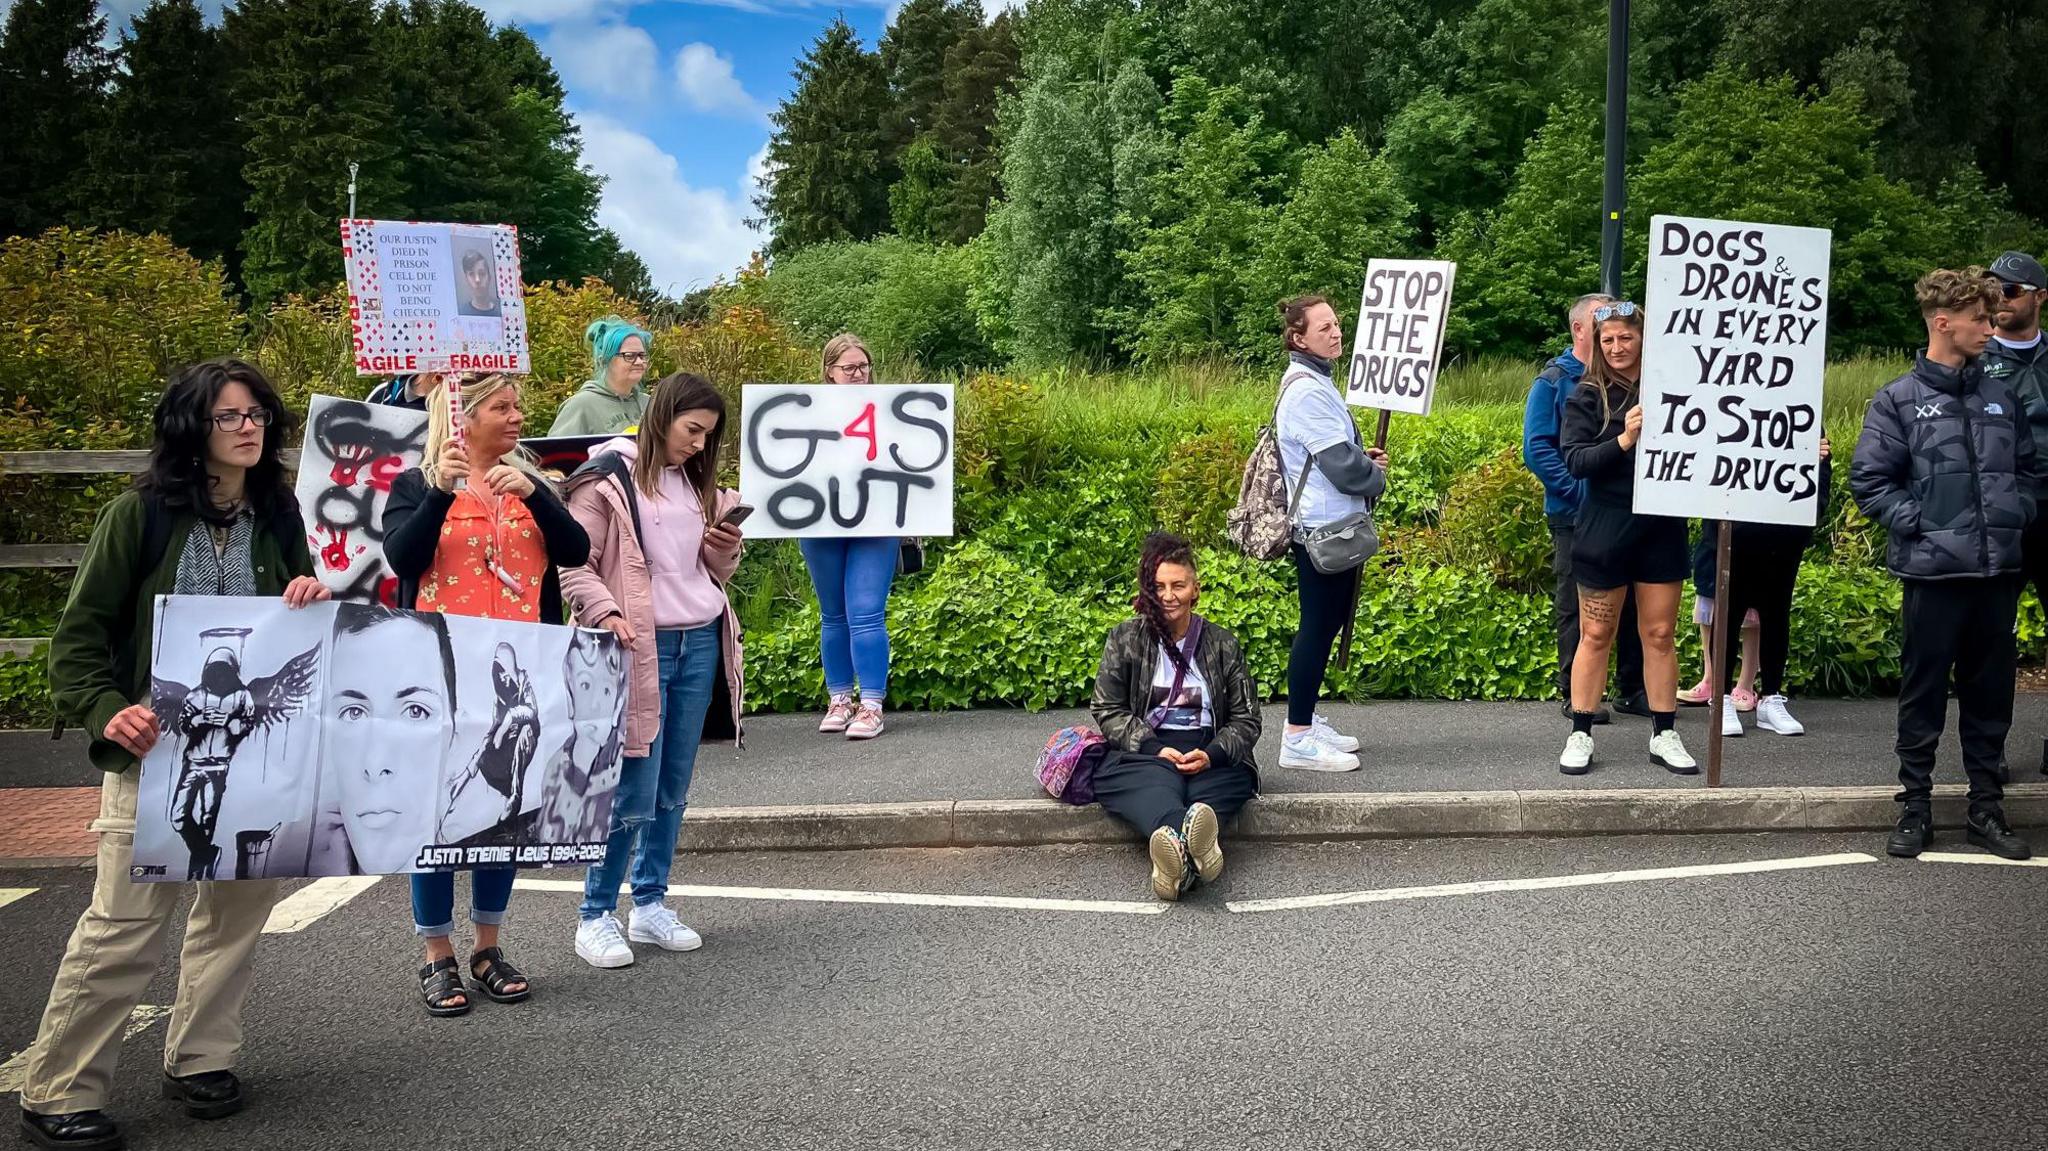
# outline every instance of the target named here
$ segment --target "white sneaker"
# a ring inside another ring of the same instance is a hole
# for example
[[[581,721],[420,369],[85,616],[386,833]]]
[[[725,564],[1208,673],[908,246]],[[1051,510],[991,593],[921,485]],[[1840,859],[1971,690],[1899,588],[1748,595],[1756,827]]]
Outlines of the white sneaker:
[[[1741,737],[1744,731],[1733,696],[1724,694],[1722,709],[1721,734],[1725,737]]]
[[[1573,731],[1568,738],[1566,746],[1559,760],[1560,772],[1569,775],[1584,775],[1589,769],[1594,749],[1594,740],[1589,733]]]
[[[1322,714],[1314,715],[1311,729],[1321,741],[1334,750],[1345,753],[1355,753],[1361,748],[1358,740],[1336,730]]]
[[[669,951],[683,952],[696,950],[702,946],[703,940],[698,933],[681,922],[665,904],[658,904],[634,907],[629,919],[628,936],[633,942],[650,943]]]
[[[1653,735],[1649,742],[1651,760],[1674,774],[1690,775],[1699,773],[1696,762],[1687,752],[1677,731],[1673,729]]]
[[[1785,736],[1798,736],[1806,733],[1803,725],[1792,716],[1787,705],[1787,698],[1781,694],[1764,697],[1759,703],[1757,711],[1757,723],[1760,728]]]
[[[1356,755],[1339,750],[1325,741],[1317,730],[1312,727],[1302,732],[1284,734],[1279,762],[1280,767],[1326,772],[1345,772],[1359,769],[1360,762]]]
[[[613,915],[607,913],[593,920],[583,921],[579,926],[576,937],[576,951],[579,957],[597,968],[618,968],[631,965],[635,959],[634,953],[621,934],[620,925]]]

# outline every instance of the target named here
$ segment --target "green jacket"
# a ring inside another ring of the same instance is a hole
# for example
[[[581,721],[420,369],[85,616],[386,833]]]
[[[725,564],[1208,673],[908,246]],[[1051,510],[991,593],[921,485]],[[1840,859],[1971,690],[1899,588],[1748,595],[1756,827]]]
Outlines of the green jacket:
[[[562,405],[547,434],[551,437],[610,435],[622,433],[636,426],[643,415],[648,399],[647,392],[639,386],[623,398],[601,381],[588,381]]]
[[[105,772],[121,772],[136,764],[133,755],[103,736],[108,722],[131,703],[148,702],[155,597],[173,592],[179,563],[195,517],[187,513],[170,516],[169,546],[153,570],[141,573],[148,515],[141,494],[131,489],[101,509],[50,645],[49,674],[54,705],[60,720],[82,727],[91,739],[90,759]],[[293,578],[315,574],[303,527],[281,540],[279,532],[259,527],[251,542],[255,582],[259,594],[280,596]]]

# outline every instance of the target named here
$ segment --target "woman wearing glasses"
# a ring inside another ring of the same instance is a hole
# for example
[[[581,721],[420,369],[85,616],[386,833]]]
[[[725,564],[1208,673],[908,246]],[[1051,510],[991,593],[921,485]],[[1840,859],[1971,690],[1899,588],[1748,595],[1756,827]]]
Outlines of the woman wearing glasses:
[[[1688,531],[1683,518],[1634,514],[1632,508],[1635,456],[1644,417],[1639,388],[1645,319],[1637,305],[1626,301],[1602,306],[1593,312],[1596,348],[1579,387],[1567,402],[1559,440],[1568,470],[1587,484],[1586,501],[1575,528],[1572,557],[1581,603],[1580,643],[1573,664],[1571,695],[1573,729],[1559,761],[1562,773],[1579,776],[1589,770],[1594,746],[1591,734],[1624,601],[1633,588],[1644,655],[1644,683],[1652,714],[1651,760],[1676,774],[1696,774],[1698,769],[1675,730],[1677,673],[1674,638],[1682,585],[1689,568]]]
[[[304,528],[278,455],[294,423],[261,371],[239,360],[215,360],[180,371],[157,405],[150,461],[133,489],[116,497],[100,514],[51,643],[49,670],[57,714],[88,731],[91,761],[104,772],[98,820],[97,868],[91,904],[78,921],[56,974],[37,1040],[27,1055],[20,1087],[23,1134],[41,1146],[120,1146],[118,1126],[103,1113],[130,1014],[152,981],[170,923],[188,888],[182,884],[129,882],[140,780],[138,762],[160,739],[159,719],[149,704],[153,602],[162,594],[280,596],[292,609],[328,599],[328,592],[314,576]],[[163,1091],[194,1118],[215,1119],[240,1111],[244,1097],[233,1070],[242,1046],[241,1009],[249,987],[253,952],[281,887],[277,881],[199,882],[186,924],[163,1066]]]
[[[585,339],[591,351],[593,370],[591,378],[563,404],[548,432],[549,437],[615,435],[635,429],[647,405],[648,395],[641,385],[649,370],[650,333],[615,315],[595,321],[586,330]]]
[[[903,544],[899,538],[809,538],[798,541],[821,609],[821,654],[829,700],[818,731],[858,740],[874,739],[884,731],[883,709],[891,658],[885,611]],[[826,343],[822,358],[823,381],[829,385],[865,385],[872,381],[871,355],[857,335],[841,332]]]

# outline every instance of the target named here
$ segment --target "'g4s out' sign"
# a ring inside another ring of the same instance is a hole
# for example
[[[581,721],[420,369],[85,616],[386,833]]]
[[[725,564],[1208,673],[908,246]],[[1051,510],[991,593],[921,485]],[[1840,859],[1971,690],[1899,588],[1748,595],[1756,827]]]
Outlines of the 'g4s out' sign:
[[[740,494],[757,511],[744,530],[754,538],[950,536],[953,532],[954,391],[951,385],[746,385],[742,391]]]

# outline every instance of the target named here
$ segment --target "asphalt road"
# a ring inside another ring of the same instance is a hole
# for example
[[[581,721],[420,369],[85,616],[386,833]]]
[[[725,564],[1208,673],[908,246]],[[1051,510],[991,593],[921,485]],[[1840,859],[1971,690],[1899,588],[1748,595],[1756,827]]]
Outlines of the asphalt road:
[[[129,1042],[115,1104],[138,1146],[343,1148],[668,1146],[736,1148],[1645,1148],[2041,1147],[2048,940],[2040,930],[2048,869],[1882,860],[1799,870],[1468,894],[1255,914],[1229,911],[1226,901],[1880,851],[1876,836],[1648,837],[1573,841],[1410,841],[1234,849],[1224,880],[1161,914],[695,898],[678,903],[708,943],[688,956],[650,953],[620,972],[588,969],[572,953],[573,893],[520,891],[507,943],[538,983],[534,1001],[429,1020],[409,988],[415,957],[401,883],[386,879],[298,933],[266,939],[249,1013],[251,1110],[217,1125],[193,1124],[154,1099],[160,1021]],[[1146,867],[1135,848],[715,856],[680,861],[677,882],[1144,903]],[[88,872],[0,872],[0,888],[37,889],[0,910],[14,977],[0,984],[0,1050],[27,1043],[69,924],[86,899]],[[172,978],[161,974],[144,1002],[169,1004]]]
[[[986,710],[947,713],[891,713],[884,737],[864,744],[815,733],[816,716],[750,716],[745,750],[715,744],[700,752],[690,798],[695,807],[1018,798],[1041,794],[1031,769],[1048,736],[1063,725],[1091,722],[1083,711]],[[1563,777],[1555,766],[1567,729],[1554,703],[1392,702],[1324,705],[1334,722],[1366,743],[1361,771],[1333,774],[1276,768],[1285,707],[1268,706],[1258,755],[1266,792],[1430,792],[1566,788],[1699,787],[1699,777],[1674,777],[1647,762],[1648,719],[1626,716],[1598,730],[1594,771],[1585,777]],[[1894,699],[1796,701],[1795,712],[1810,729],[1807,736],[1789,739],[1754,730],[1753,717],[1744,717],[1750,734],[1728,743],[1725,782],[1731,786],[1882,786],[1896,784]],[[99,778],[76,731],[57,744],[43,733],[0,733],[0,787],[97,785]],[[2016,782],[2040,781],[2048,726],[2048,695],[2020,695],[2007,749]],[[1706,709],[1681,709],[1679,727],[1695,758],[1706,761]],[[1937,772],[1937,782],[1963,782],[1952,708]]]

